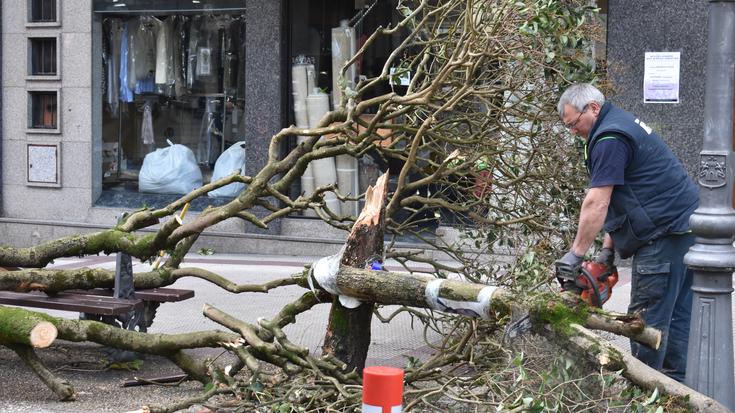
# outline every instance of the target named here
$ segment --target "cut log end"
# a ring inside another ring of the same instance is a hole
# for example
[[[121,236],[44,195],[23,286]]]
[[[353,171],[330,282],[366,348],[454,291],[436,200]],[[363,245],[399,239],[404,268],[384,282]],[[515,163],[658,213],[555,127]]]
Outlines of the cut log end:
[[[32,328],[29,335],[30,344],[35,348],[48,348],[55,340],[57,338],[58,332],[55,326],[51,323],[46,321],[42,321]]]

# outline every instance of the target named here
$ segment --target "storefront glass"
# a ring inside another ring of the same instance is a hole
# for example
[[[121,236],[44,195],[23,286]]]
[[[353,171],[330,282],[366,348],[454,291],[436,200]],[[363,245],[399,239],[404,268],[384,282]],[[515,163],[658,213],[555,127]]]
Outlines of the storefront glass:
[[[243,1],[128,1],[96,0],[95,17],[99,20],[101,28],[103,96],[102,101],[102,179],[103,199],[106,192],[137,192],[155,195],[180,195],[220,177],[215,173],[215,164],[226,150],[244,167],[244,130],[242,120],[245,97],[244,63],[245,53],[245,28]],[[234,191],[221,191],[217,195],[234,196]],[[220,175],[230,175],[240,164]]]
[[[339,71],[344,63],[352,57],[379,26],[387,27],[399,20],[396,9],[399,0],[351,1],[333,0],[289,0],[288,5],[289,26],[288,43],[290,69],[286,72],[291,76],[289,99],[289,122],[299,127],[314,127],[324,113],[339,104],[341,97],[339,90]],[[379,176],[380,171],[389,168],[388,163],[378,157],[373,157],[369,155],[359,160],[343,157],[333,160],[321,160],[313,162],[300,181],[294,184],[292,197],[302,193],[309,194],[314,188],[336,182],[343,194],[359,194]],[[392,37],[384,36],[379,38],[356,62],[346,73],[345,83],[348,87],[354,85],[361,76],[369,78],[379,75],[389,55],[402,39],[400,34]],[[357,203],[339,203],[334,196],[326,195],[327,206],[334,212],[355,215],[359,207]],[[386,81],[382,88],[377,88],[363,98],[391,91],[390,85]],[[290,145],[296,145],[300,138],[296,138]],[[312,211],[306,211],[306,215],[316,216]]]

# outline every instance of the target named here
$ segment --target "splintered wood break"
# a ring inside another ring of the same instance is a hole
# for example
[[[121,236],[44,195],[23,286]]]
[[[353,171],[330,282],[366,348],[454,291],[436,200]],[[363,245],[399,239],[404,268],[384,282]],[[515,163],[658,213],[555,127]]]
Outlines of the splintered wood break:
[[[358,226],[366,225],[378,225],[382,209],[386,198],[388,185],[388,173],[384,173],[376,182],[375,187],[369,185],[366,191],[365,204],[353,227],[353,233]]]

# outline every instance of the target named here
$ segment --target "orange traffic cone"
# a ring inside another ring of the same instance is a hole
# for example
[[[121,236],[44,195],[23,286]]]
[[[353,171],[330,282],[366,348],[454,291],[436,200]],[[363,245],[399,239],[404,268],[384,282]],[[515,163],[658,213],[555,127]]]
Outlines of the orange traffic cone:
[[[379,366],[370,366],[363,369],[363,398],[362,413],[400,413],[402,410],[402,399],[404,371],[398,368]]]

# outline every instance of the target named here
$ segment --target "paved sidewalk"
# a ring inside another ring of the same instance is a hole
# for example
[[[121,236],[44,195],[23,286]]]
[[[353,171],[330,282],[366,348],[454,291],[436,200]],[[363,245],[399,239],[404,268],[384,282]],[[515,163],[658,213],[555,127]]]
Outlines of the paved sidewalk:
[[[79,401],[71,403],[59,403],[50,392],[9,350],[0,348],[0,392],[0,413],[33,412],[50,413],[76,411],[114,412],[136,409],[147,403],[163,403],[182,398],[198,395],[201,389],[196,383],[189,383],[175,389],[154,387],[120,388],[120,382],[134,376],[153,377],[179,373],[177,367],[163,358],[147,357],[141,372],[112,371],[96,372],[68,370],[66,366],[70,360],[98,360],[105,356],[101,347],[90,343],[66,343],[58,340],[50,349],[42,350],[38,352],[51,368],[64,368],[59,375],[70,380],[79,393]],[[253,323],[260,317],[271,318],[286,304],[301,296],[305,290],[297,286],[282,287],[267,294],[252,293],[236,294],[229,293],[203,280],[187,277],[176,282],[172,287],[196,290],[196,297],[182,302],[162,304],[149,331],[153,333],[178,333],[225,328],[203,317],[201,311],[204,304],[210,304],[242,320]],[[299,256],[236,255],[220,254],[205,256],[190,254],[183,264],[212,270],[237,283],[259,284],[301,271],[304,264],[313,262],[320,257]],[[407,353],[423,358],[431,353],[424,341],[424,333],[420,323],[412,323],[411,317],[403,313],[387,325],[373,318],[371,344],[367,365],[405,366]],[[329,305],[325,303],[297,317],[297,323],[286,328],[286,332],[292,341],[317,352],[321,346],[326,327]],[[630,294],[630,268],[620,267],[619,272],[620,278],[612,297],[603,307],[609,311],[626,312]],[[86,267],[115,269],[115,256],[90,256],[92,257],[58,259],[52,266],[56,268],[73,268]],[[629,351],[628,339],[608,334],[604,335],[624,350]],[[224,357],[221,349],[203,349],[197,351],[197,356]],[[55,316],[77,318],[79,314],[48,310]],[[134,262],[134,272],[149,270],[149,264]],[[388,270],[401,271],[402,267],[389,261]],[[389,306],[380,311],[385,315],[390,314],[396,307]]]
[[[627,313],[627,309],[630,302],[631,282],[631,269],[628,267],[618,267],[619,281],[613,288],[613,293],[608,302],[603,305],[603,309],[608,311],[624,313]],[[612,334],[601,334],[606,338],[625,351],[630,352],[630,346],[629,339],[624,337]]]

